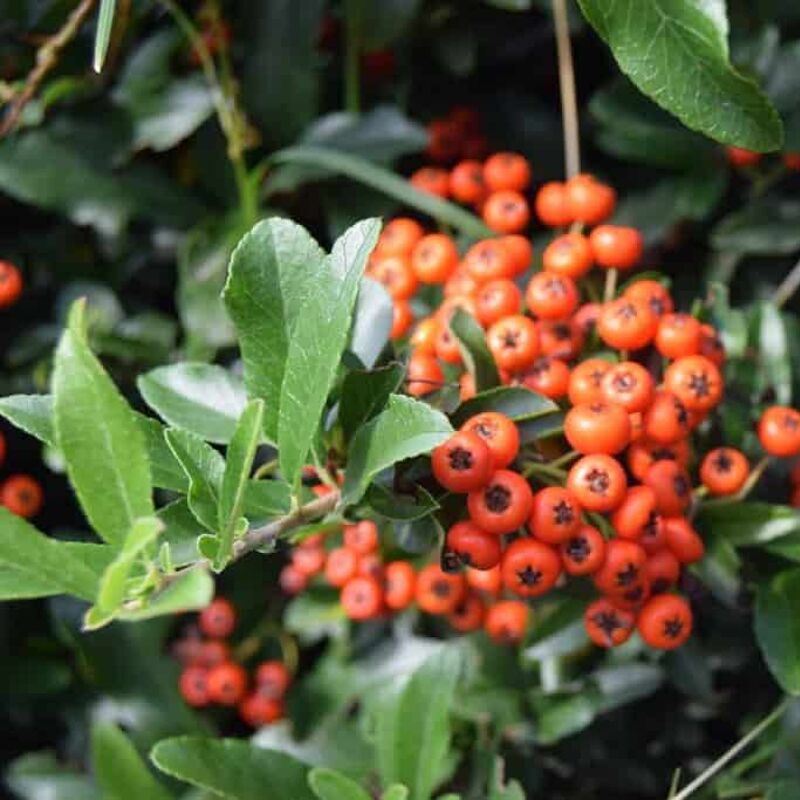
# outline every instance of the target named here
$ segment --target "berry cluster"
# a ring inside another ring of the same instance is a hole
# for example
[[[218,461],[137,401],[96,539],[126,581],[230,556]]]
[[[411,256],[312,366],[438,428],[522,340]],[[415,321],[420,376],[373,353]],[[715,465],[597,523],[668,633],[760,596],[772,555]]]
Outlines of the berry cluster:
[[[564,437],[571,450],[559,447],[554,463],[537,443],[523,443],[513,421],[494,411],[477,414],[432,455],[433,475],[447,492],[465,495],[466,517],[447,530],[440,565],[428,565],[416,577],[416,592],[408,588],[397,608],[414,600],[423,611],[450,615],[455,628],[468,630],[483,623],[487,595],[495,600],[505,592],[521,622],[513,639],[524,629],[528,614],[519,600],[541,596],[573,575],[590,577],[601,596],[586,609],[585,623],[589,638],[605,648],[623,643],[636,627],[646,644],[663,650],[678,647],[691,633],[693,615],[687,601],[674,593],[684,567],[703,558],[704,544],[691,522],[696,499],[704,494],[733,497],[745,489],[751,472],[746,455],[730,447],[715,448],[696,461],[697,490],[690,469],[695,462],[691,438],[723,399],[724,348],[712,324],[676,309],[668,288],[658,280],[633,278],[618,292],[617,275],[638,265],[644,249],[639,230],[606,222],[617,206],[615,189],[586,174],[540,186],[531,205],[540,223],[557,231],[541,255],[541,270],[530,272],[535,256],[526,232],[532,219],[528,200],[532,171],[524,156],[499,152],[482,161],[464,157],[463,145],[476,121],[458,114],[432,126],[430,154],[445,163],[461,158],[452,168],[424,167],[410,179],[419,188],[476,208],[498,237],[479,241],[460,254],[456,241],[446,233],[428,233],[412,218],[396,218],[386,225],[371,260],[368,273],[383,284],[394,301],[393,339],[410,343],[406,390],[414,396],[428,396],[457,378],[462,401],[475,395],[474,375],[464,367],[462,345],[449,325],[457,308],[471,315],[482,328],[503,384],[524,386],[559,403],[565,412]],[[785,456],[800,453],[800,413],[773,407],[761,419],[759,435],[767,454]],[[367,618],[393,606],[385,599],[394,583],[385,570],[384,581],[361,579],[341,598],[352,618]],[[345,548],[326,555],[320,545],[313,551],[320,571],[344,563],[355,576],[357,558]],[[409,566],[395,561],[390,570],[410,585]],[[439,296],[438,308],[415,320],[415,311],[430,309],[430,298]]]
[[[237,614],[232,604],[225,598],[217,597],[198,615],[197,625],[189,628],[173,646],[173,654],[182,666],[179,682],[179,690],[187,703],[198,708],[213,705],[237,708],[241,721],[252,727],[260,727],[284,718],[284,697],[291,683],[291,674],[283,662],[276,660],[263,661],[256,666],[251,679],[246,669],[236,661],[227,640],[234,631],[237,623]]]
[[[472,563],[463,572],[452,569],[453,564],[443,557],[441,564],[426,564],[419,570],[409,561],[402,559],[385,562],[381,554],[379,530],[374,521],[366,519],[343,527],[340,544],[320,534],[307,538],[292,549],[290,562],[281,573],[280,583],[285,592],[293,595],[302,592],[316,576],[340,591],[340,601],[345,614],[352,620],[363,621],[406,610],[413,605],[428,614],[445,617],[455,631],[468,632],[484,627],[489,636],[499,642],[520,642],[526,631],[529,613],[528,607],[518,600],[499,600],[502,590],[502,578],[497,559],[482,549],[482,544],[471,538],[468,524],[464,523],[460,546],[475,547],[479,551]],[[496,540],[493,545],[500,552]]]

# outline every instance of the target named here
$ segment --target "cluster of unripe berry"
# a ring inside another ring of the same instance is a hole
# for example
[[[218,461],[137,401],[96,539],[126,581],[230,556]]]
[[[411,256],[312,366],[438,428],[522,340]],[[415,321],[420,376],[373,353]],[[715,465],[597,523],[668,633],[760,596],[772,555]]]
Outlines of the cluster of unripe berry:
[[[17,515],[26,518],[35,517],[39,512],[43,504],[43,493],[41,485],[32,477],[26,474],[12,474],[0,482],[0,505]],[[4,465],[7,454],[7,445],[4,436],[0,432],[0,468]]]
[[[198,616],[196,626],[189,627],[173,645],[172,653],[182,667],[179,682],[179,690],[187,703],[198,708],[217,706],[236,708],[242,721],[252,727],[261,727],[285,717],[284,698],[291,683],[291,673],[280,659],[263,661],[256,665],[251,675],[236,659],[227,640],[236,629],[237,615],[234,607],[226,598],[216,597]]]

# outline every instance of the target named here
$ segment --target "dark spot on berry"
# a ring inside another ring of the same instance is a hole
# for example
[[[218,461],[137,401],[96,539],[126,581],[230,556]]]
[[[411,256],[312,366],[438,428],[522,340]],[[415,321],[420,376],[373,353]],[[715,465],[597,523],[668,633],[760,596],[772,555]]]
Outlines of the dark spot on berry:
[[[485,490],[485,503],[488,510],[493,513],[502,513],[506,511],[510,505],[511,499],[511,492],[504,486],[500,484],[494,484]]]
[[[598,368],[596,368],[590,373],[589,377],[594,386],[597,387],[599,386],[606,372]]]
[[[586,482],[590,491],[595,494],[604,495],[607,493],[610,486],[610,479],[608,474],[605,470],[594,468],[586,475]]]
[[[793,431],[800,427],[800,421],[796,415],[787,413],[783,418],[782,424],[784,428],[788,429]]]
[[[474,463],[472,452],[462,447],[457,446],[448,452],[448,460],[451,468],[457,471],[462,471],[471,469]]]
[[[693,393],[696,398],[707,397],[710,395],[710,383],[708,375],[704,372],[694,372],[689,376],[688,387],[689,391]]]
[[[690,482],[685,475],[680,474],[673,477],[673,488],[677,496],[684,497],[688,496],[691,486]]]
[[[432,585],[431,590],[434,595],[439,598],[446,598],[450,596],[451,592],[451,586],[449,582],[442,580],[437,580]]]
[[[625,567],[616,573],[616,582],[619,587],[628,587],[633,585],[639,580],[639,569],[632,563],[628,563]]]
[[[555,525],[569,525],[575,520],[575,513],[571,504],[564,500],[562,500],[553,507],[553,520]]]
[[[684,627],[684,622],[677,616],[664,621],[663,628],[664,635],[668,638],[673,639],[677,638],[681,633]]]
[[[529,565],[526,565],[524,569],[520,570],[516,573],[521,584],[529,587],[537,585],[542,577],[542,572],[533,568]]]
[[[580,536],[571,538],[568,542],[566,548],[566,554],[570,560],[578,564],[583,563],[591,553],[591,547],[585,537]]]
[[[615,310],[615,316],[625,320],[635,319],[638,315],[636,308],[632,303],[623,303]]]
[[[440,567],[443,572],[452,574],[458,572],[463,561],[463,555],[449,548],[446,548],[442,550],[440,557]]]
[[[729,473],[733,466],[733,460],[725,449],[721,449],[717,454],[712,463],[715,470],[720,473],[724,474]]]
[[[503,332],[501,343],[504,348],[515,348],[518,346],[519,338],[519,333],[516,331],[507,330]]]
[[[631,392],[637,386],[637,381],[634,375],[630,371],[618,372],[616,373],[612,382],[613,388],[617,391],[623,393]]]

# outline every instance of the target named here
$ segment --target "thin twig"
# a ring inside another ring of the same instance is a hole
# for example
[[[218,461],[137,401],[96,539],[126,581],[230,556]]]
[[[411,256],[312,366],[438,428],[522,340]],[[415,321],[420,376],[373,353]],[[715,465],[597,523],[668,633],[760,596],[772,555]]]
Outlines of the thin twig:
[[[607,269],[604,289],[603,300],[607,303],[614,299],[616,292],[618,273],[618,269],[613,268],[608,270]]]
[[[772,297],[772,303],[778,310],[785,304],[800,287],[800,260],[798,260],[775,291]]]
[[[685,800],[719,772],[767,728],[781,717],[790,704],[787,697],[767,716],[702,773],[679,792],[673,796],[670,800]]]
[[[566,0],[552,0],[556,39],[562,112],[565,167],[566,178],[570,178],[580,172],[580,143],[574,69],[570,39]]]
[[[248,553],[274,541],[287,532],[331,512],[336,506],[341,498],[340,491],[331,492],[300,507],[294,511],[259,528],[252,529],[234,543],[232,561],[237,560]]]
[[[56,65],[61,51],[77,34],[82,25],[95,5],[95,0],[81,0],[58,31],[46,39],[37,51],[35,66],[28,75],[20,91],[15,94],[0,126],[0,138],[4,137],[14,129],[25,107],[33,98],[47,75]]]

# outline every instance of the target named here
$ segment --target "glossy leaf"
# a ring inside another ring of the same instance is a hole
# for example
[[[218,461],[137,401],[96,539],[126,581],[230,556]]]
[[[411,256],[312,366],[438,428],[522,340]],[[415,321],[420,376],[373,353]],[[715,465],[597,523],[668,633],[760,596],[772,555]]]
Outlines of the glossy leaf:
[[[172,795],[155,778],[141,758],[131,741],[116,725],[98,722],[91,729],[91,742],[93,770],[99,784],[106,796],[115,798],[134,797],[146,798],[150,800],[172,800]]]
[[[444,415],[424,403],[399,395],[392,395],[384,411],[358,430],[351,443],[343,493],[344,502],[353,503],[360,499],[374,475],[398,461],[428,452],[441,443],[452,433],[452,427]]]
[[[219,366],[200,363],[184,362],[154,369],[138,378],[137,385],[141,394],[150,407],[171,426],[187,430],[210,442],[228,443],[246,403],[246,395],[243,383],[229,371]]]
[[[737,546],[751,546],[763,544],[800,531],[800,511],[791,507],[757,502],[740,502],[736,503],[710,504],[700,507],[697,520],[701,530],[710,531],[728,543]]]
[[[518,423],[559,412],[558,406],[551,400],[526,388],[518,386],[512,387],[504,386],[494,388],[478,394],[459,405],[452,417],[455,426],[461,426],[471,417],[484,411],[494,411],[502,413]]]
[[[385,406],[390,396],[400,388],[405,374],[404,366],[396,363],[371,371],[351,371],[346,375],[342,385],[338,419],[348,440],[357,432],[360,427],[378,414]]]
[[[658,0],[578,0],[586,19],[608,44],[621,69],[639,89],[689,127],[719,141],[762,152],[778,149],[782,143],[782,126],[779,116],[765,95],[751,79],[737,72],[728,61],[727,34],[723,14],[713,13],[691,0],[672,0],[668,5]]]
[[[283,753],[255,747],[246,741],[235,739],[217,739],[197,737],[177,737],[160,741],[152,751],[151,758],[157,767],[168,775],[205,790],[214,792],[230,800],[289,800],[315,800],[306,782],[307,766]]]
[[[63,334],[56,352],[53,376],[54,414],[57,445],[64,456],[68,475],[86,515],[95,530],[107,541],[121,543],[135,520],[153,514],[151,477],[145,444],[132,410],[88,347],[83,320],[83,304],[79,302],[71,310],[68,328]]]
[[[52,753],[44,751],[28,753],[14,760],[9,766],[4,775],[5,781],[18,798],[22,800],[105,800],[90,778],[58,763]]]
[[[374,218],[357,223],[335,242],[331,254],[325,260],[315,283],[307,285],[298,320],[293,327],[286,358],[285,371],[280,393],[278,431],[279,456],[282,474],[290,484],[294,482],[307,458],[328,395],[335,379],[338,363],[346,343],[360,281],[380,231],[380,222]]]
[[[771,582],[760,586],[756,594],[755,625],[756,638],[769,668],[784,691],[794,695],[800,695],[800,618],[797,614],[797,609],[800,602],[800,569],[794,569],[777,575]]]
[[[218,570],[222,568],[231,554],[234,534],[242,514],[254,457],[260,439],[263,421],[264,405],[263,400],[257,399],[250,401],[239,419],[228,449],[219,502],[219,516],[220,546],[215,566]]]
[[[424,150],[427,143],[427,135],[422,127],[409,119],[393,106],[379,106],[363,114],[357,114],[341,111],[330,113],[315,120],[303,133],[296,144],[304,146],[315,146],[354,154],[374,162],[388,164],[401,156]],[[267,187],[270,192],[291,190],[307,181],[324,179],[331,176],[331,172],[321,167],[293,164],[287,164],[278,168],[268,176]]]
[[[800,249],[800,202],[788,200],[776,200],[768,198],[750,204],[727,215],[712,229],[711,242],[718,249],[746,255],[762,254],[767,255],[782,255],[792,253]]]
[[[124,609],[117,614],[120,619],[130,621],[140,621],[162,616],[170,616],[200,610],[210,603],[214,595],[214,581],[206,569],[198,566],[183,571],[165,588],[149,596],[145,604],[140,608]]]
[[[465,366],[474,377],[476,390],[480,393],[498,386],[501,382],[494,358],[486,343],[484,331],[471,315],[461,309],[457,308],[450,321],[449,326],[458,341],[460,350]]]
[[[149,148],[156,151],[165,151],[172,148],[191,134],[214,113],[213,95],[204,77],[199,71],[175,78],[169,64],[185,40],[179,30],[174,29],[162,29],[139,44],[128,58],[112,94],[114,102],[128,113],[133,123],[133,149]]]
[[[377,483],[371,483],[367,491],[364,499],[371,509],[380,515],[392,520],[405,521],[416,520],[427,516],[439,508],[438,502],[421,486],[413,486],[413,492],[400,493],[389,489]]]
[[[318,767],[308,772],[308,783],[318,800],[371,800],[371,796],[357,783],[350,778],[334,770],[323,767]]]
[[[168,429],[165,434],[167,444],[182,467],[189,481],[187,497],[189,507],[195,516],[208,530],[216,533],[218,529],[218,507],[225,466],[224,459],[217,451],[194,434],[178,429]]]
[[[229,276],[223,295],[228,312],[237,330],[244,366],[244,377],[249,395],[265,399],[265,432],[273,442],[277,442],[281,392],[286,370],[290,341],[307,296],[315,285],[322,282],[326,266],[324,253],[303,227],[282,219],[269,219],[259,223],[242,239],[231,257]],[[316,320],[307,320],[307,325],[315,324]]]
[[[287,148],[274,153],[271,158],[276,163],[304,164],[323,168],[341,174],[375,189],[443,223],[450,225],[468,236],[479,238],[491,236],[492,232],[477,217],[453,204],[415,189],[405,180],[385,169],[356,156],[318,147],[300,147]]]
[[[53,412],[51,395],[11,395],[0,399],[0,414],[16,427],[35,437],[46,444],[54,445],[54,434],[52,418]]]
[[[108,566],[101,577],[96,603],[99,610],[108,613],[115,612],[125,599],[126,583],[137,558],[156,538],[163,531],[163,524],[156,516],[135,520],[116,557]]]
[[[0,590],[6,589],[10,596],[45,596],[53,594],[67,593],[89,601],[94,601],[98,586],[98,574],[81,557],[81,550],[46,536],[23,519],[0,506],[0,565],[6,573],[6,580],[0,580]],[[31,591],[35,591],[35,595],[23,594],[24,581],[30,581]]]
[[[353,324],[347,349],[357,356],[363,365],[368,368],[373,367],[388,341],[393,321],[393,302],[383,285],[369,277],[364,277],[361,282],[357,298]]]
[[[450,744],[449,714],[459,676],[461,660],[458,651],[452,648],[446,648],[429,659],[413,673],[407,683],[385,702],[377,719],[376,742],[378,767],[384,783],[398,782],[408,786],[410,800],[428,800],[439,781]]]
[[[261,0],[249,8],[246,25],[242,32],[241,40],[246,56],[243,67],[242,81],[245,106],[254,118],[272,146],[294,141],[317,113],[320,89],[317,71],[320,59],[319,40],[326,4],[321,0],[307,0],[299,5],[291,0]]]

